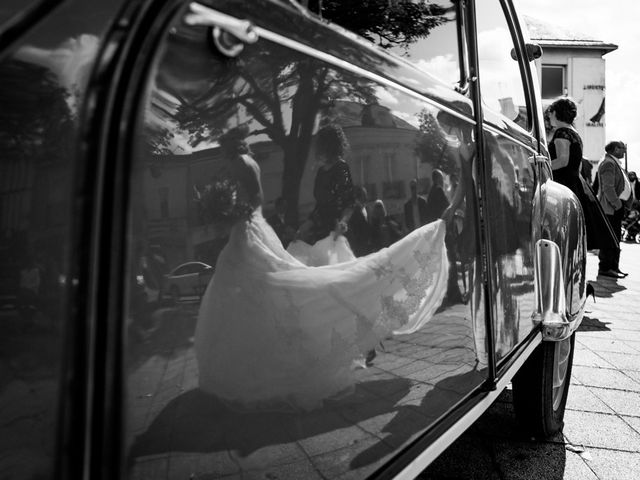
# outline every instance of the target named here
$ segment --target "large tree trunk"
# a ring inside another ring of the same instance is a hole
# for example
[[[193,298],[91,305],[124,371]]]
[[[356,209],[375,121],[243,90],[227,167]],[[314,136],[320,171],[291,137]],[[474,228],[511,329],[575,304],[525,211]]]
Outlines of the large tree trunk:
[[[299,219],[299,207],[300,185],[311,147],[311,144],[316,117],[322,102],[322,90],[324,86],[323,79],[314,66],[312,62],[301,62],[298,66],[300,81],[298,89],[292,101],[292,121],[291,128],[284,151],[282,183],[282,197],[287,201],[287,210],[285,216],[286,223],[296,227],[305,219]],[[319,87],[317,91],[314,87],[315,81]]]

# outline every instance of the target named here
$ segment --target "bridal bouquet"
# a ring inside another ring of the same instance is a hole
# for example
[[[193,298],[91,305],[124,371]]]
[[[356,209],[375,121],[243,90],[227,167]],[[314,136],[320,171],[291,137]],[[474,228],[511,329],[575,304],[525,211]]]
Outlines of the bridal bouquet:
[[[239,220],[249,220],[253,210],[251,206],[245,201],[241,200],[238,190],[237,183],[229,179],[222,179],[206,186],[200,200],[206,222],[217,223],[232,224]]]

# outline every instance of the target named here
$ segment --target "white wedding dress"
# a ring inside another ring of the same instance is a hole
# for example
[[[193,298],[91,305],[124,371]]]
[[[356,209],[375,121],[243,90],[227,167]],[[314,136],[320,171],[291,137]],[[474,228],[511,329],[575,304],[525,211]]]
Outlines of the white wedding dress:
[[[444,297],[447,285],[448,264],[444,239],[446,225],[440,220],[419,228],[391,246],[364,257],[326,266],[308,266],[286,251],[258,208],[249,221],[238,222],[232,227],[229,240],[219,256],[214,275],[201,302],[195,338],[200,388],[237,407],[254,410],[311,409],[321,407],[324,399],[346,392],[355,385],[355,371],[351,368],[354,358],[375,347],[384,337],[414,333],[430,320]]]

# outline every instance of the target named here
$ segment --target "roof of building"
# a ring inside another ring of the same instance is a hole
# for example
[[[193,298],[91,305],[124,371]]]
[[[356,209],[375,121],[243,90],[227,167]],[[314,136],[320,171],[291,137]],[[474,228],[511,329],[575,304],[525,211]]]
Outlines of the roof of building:
[[[602,50],[604,54],[616,50],[618,46],[595,38],[591,35],[579,32],[573,31],[562,26],[552,24],[530,16],[525,16],[524,19],[529,31],[529,35],[531,39],[543,47],[572,48],[582,48]]]

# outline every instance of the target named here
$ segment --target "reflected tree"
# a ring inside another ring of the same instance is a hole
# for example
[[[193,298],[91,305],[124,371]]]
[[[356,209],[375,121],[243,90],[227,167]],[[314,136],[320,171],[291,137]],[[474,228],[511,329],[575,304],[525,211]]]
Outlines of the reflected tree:
[[[402,1],[376,0],[361,0],[357,2],[350,2],[342,0],[308,0],[309,9],[318,13],[323,17],[347,29],[356,33],[383,48],[400,47],[406,49],[417,40],[427,37],[432,29],[448,21],[445,15],[449,12],[447,8],[437,3]]]
[[[446,134],[443,128],[435,117],[430,111],[424,109],[418,114],[419,124],[419,133],[416,139],[415,148],[415,152],[422,162],[427,162],[447,175],[460,175],[460,167],[457,156],[451,149],[449,142],[446,138]]]
[[[366,105],[377,104],[374,83],[347,72],[331,68],[326,64],[297,52],[265,42],[247,46],[239,58],[222,58],[208,48],[207,29],[180,26],[172,34],[172,44],[165,54],[164,63],[171,68],[161,72],[157,81],[158,89],[152,103],[157,115],[163,117],[187,136],[190,146],[194,147],[228,128],[231,118],[236,122],[252,122],[252,135],[266,134],[283,151],[282,194],[288,204],[287,223],[297,226],[300,181],[304,172],[319,113],[326,120],[330,120],[332,107],[337,100],[353,101]],[[393,46],[407,47],[418,39],[428,36],[431,29],[447,21],[444,8],[434,4],[369,0],[366,6],[336,1],[322,3],[322,16],[337,22],[386,48]],[[384,57],[360,47],[350,54],[364,67],[378,68]],[[151,152],[163,152],[167,147],[166,127],[155,126],[149,133]],[[317,29],[307,34],[323,44],[338,40],[321,37],[336,34],[323,32],[315,22],[306,26]],[[195,78],[185,78],[188,72],[197,72]],[[349,48],[357,48],[348,42],[341,41]],[[291,19],[283,14],[282,24]],[[359,15],[353,15],[352,8],[357,8]]]
[[[68,103],[69,93],[65,88],[59,85],[53,73],[44,67],[19,61],[5,62],[0,69],[0,103],[2,107],[0,111],[0,143],[5,161],[9,159],[18,160],[49,160],[67,158],[72,150],[69,132],[73,125],[73,117]]]
[[[20,229],[27,228],[28,232],[1,232],[4,239],[9,238],[11,234],[28,235],[31,242],[22,241],[14,243],[16,248],[24,252],[29,248],[35,248],[37,242],[49,252],[63,243],[52,240],[62,233],[60,216],[67,215],[68,205],[59,205],[55,212],[51,211],[49,178],[55,178],[58,183],[63,182],[60,188],[65,190],[71,181],[67,171],[69,160],[73,158],[76,117],[70,107],[70,92],[59,84],[57,77],[45,67],[17,60],[9,60],[0,64],[0,144],[2,151],[2,163],[0,167],[0,179],[6,178],[5,188],[13,188],[12,192],[0,190],[0,197],[9,194],[15,203],[18,194],[23,206],[29,205],[21,221]],[[16,261],[22,256],[10,251],[7,261]],[[10,223],[16,220],[7,218],[4,223],[6,228],[17,228]],[[56,214],[57,224],[51,217],[52,212]],[[11,212],[8,208],[2,213]]]

